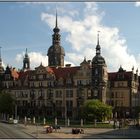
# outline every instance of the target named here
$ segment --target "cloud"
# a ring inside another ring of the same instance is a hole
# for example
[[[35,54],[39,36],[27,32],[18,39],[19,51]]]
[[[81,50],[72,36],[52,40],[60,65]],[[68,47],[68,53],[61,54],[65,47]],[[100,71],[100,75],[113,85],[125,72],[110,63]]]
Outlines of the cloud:
[[[100,43],[102,50],[102,56],[105,58],[108,68],[109,71],[118,71],[120,64],[123,68],[127,70],[131,70],[132,67],[138,67],[138,60],[140,60],[140,55],[136,58],[134,55],[129,52],[128,53],[128,48],[127,43],[125,37],[124,37],[120,35],[120,31],[118,27],[110,27],[106,25],[103,24],[104,17],[105,13],[104,11],[99,11],[98,5],[95,3],[85,2],[87,3],[82,3],[84,4],[84,8],[82,10],[78,7],[76,13],[82,18],[78,18],[76,19],[68,13],[74,9],[65,9],[65,6],[63,6],[64,11],[67,10],[67,14],[61,15],[58,16],[59,27],[61,31],[67,33],[66,37],[66,42],[69,42],[71,45],[72,52],[66,52],[66,58],[65,56],[66,61],[68,61],[78,66],[86,55],[87,59],[93,60],[92,59],[95,55],[95,49],[97,42],[97,30],[101,31],[100,36]],[[41,15],[41,20],[46,23],[52,28],[54,27],[55,19],[55,15],[47,13],[48,12],[43,12]]]
[[[31,68],[33,69],[41,64],[41,63],[45,66],[49,65],[48,64],[48,57],[41,54],[43,53],[38,52],[30,52],[28,53],[30,60]],[[20,54],[17,54],[16,57],[16,62],[21,64],[23,61],[24,56],[25,52],[24,52]]]
[[[140,2],[135,2],[135,6],[138,7],[140,7]]]
[[[43,66],[48,66],[48,56],[41,55],[43,54],[39,52],[29,52],[28,54],[30,59],[31,69],[35,69],[33,68],[37,67],[42,63]],[[24,57],[25,53],[25,52],[20,53],[22,54],[17,54],[16,57],[16,61],[17,63],[22,64],[23,62]],[[64,61],[64,65],[69,64],[71,64],[71,66],[75,66],[75,64],[71,62],[67,61]],[[4,63],[3,65],[5,66]]]
[[[38,2],[40,1],[34,2],[36,1],[28,2],[28,1],[23,3],[28,4],[32,5],[30,4],[38,5],[45,5],[50,3],[48,2]]]

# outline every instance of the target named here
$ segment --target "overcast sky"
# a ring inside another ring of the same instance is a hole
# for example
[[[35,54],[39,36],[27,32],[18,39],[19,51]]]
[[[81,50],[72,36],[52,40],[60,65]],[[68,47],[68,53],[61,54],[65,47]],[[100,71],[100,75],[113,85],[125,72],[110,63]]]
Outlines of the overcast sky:
[[[42,62],[45,67],[48,63],[47,52],[52,43],[52,39],[53,29],[55,25],[55,12],[57,6],[58,16],[58,27],[60,28],[61,40],[61,45],[64,47],[66,56],[65,57],[65,64],[70,63],[74,66],[79,66],[83,60],[85,56],[87,60],[91,60],[95,55],[95,49],[97,42],[97,31],[100,31],[100,35],[101,55],[105,58],[109,72],[118,71],[120,65],[127,70],[131,70],[134,65],[135,69],[140,68],[140,3],[132,2],[95,2],[57,2],[52,3],[48,2],[4,2],[0,2],[0,45],[2,48],[2,59],[5,66],[8,65],[21,69],[23,65],[23,57],[27,47],[30,58],[32,69],[38,66]]]

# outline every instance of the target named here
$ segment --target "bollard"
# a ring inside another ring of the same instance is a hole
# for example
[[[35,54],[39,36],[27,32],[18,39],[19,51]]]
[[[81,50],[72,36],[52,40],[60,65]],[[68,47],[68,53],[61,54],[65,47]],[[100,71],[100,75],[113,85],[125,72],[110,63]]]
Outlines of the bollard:
[[[68,126],[70,126],[70,121],[68,117]]]
[[[27,117],[25,115],[24,122],[25,127],[27,124]]]
[[[46,124],[46,120],[44,116],[43,122],[44,126]]]
[[[36,122],[35,117],[33,117],[33,124],[37,123]]]
[[[98,120],[94,119],[94,125],[96,128],[96,121]]]
[[[57,125],[57,118],[55,118],[55,125]]]
[[[83,119],[81,119],[81,127],[83,127]]]

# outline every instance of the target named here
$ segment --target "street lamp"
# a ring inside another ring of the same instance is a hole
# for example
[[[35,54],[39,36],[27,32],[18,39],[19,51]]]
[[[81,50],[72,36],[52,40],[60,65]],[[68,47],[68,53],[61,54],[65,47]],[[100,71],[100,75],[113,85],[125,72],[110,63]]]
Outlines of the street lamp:
[[[67,126],[67,105],[65,100],[65,126]]]
[[[50,101],[52,102],[52,108],[53,116],[55,119],[56,115],[55,104],[55,102],[54,101]]]
[[[15,119],[17,119],[17,98],[16,96],[15,103]]]

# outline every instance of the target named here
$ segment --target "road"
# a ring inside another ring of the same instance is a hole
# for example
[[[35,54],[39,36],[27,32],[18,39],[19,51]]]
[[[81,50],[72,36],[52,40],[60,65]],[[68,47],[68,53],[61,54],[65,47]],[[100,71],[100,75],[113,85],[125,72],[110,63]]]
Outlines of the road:
[[[140,130],[132,127],[121,129],[105,129],[97,128],[99,129],[91,128],[84,128],[84,134],[72,134],[71,132],[72,128],[67,127],[63,127],[59,130],[55,132],[54,130],[53,133],[46,133],[43,126],[30,125],[24,126],[24,124],[18,124],[16,125],[12,124],[0,123],[0,139],[3,138],[25,138],[23,139],[30,138],[48,138],[52,139],[61,138],[69,138],[73,139],[78,138],[89,138],[102,139],[107,138],[112,139],[117,138],[132,138],[132,139],[136,138],[140,139]]]
[[[17,125],[12,124],[0,123],[0,139],[3,138],[20,138],[18,139],[23,138],[34,138],[32,136],[21,131],[23,130]]]

